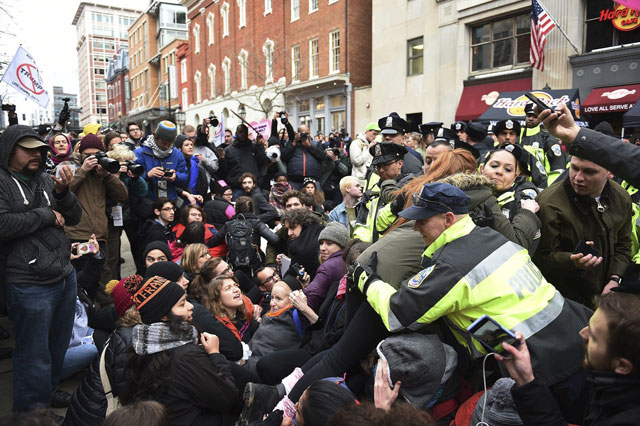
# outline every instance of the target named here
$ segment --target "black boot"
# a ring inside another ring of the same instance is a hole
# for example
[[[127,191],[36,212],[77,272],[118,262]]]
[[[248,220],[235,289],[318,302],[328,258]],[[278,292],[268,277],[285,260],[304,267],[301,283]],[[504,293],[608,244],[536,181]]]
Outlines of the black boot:
[[[274,386],[249,382],[246,386],[243,395],[244,406],[239,421],[239,425],[246,425],[251,422],[262,420],[263,416],[271,411],[285,395],[285,390],[284,385],[280,384]]]

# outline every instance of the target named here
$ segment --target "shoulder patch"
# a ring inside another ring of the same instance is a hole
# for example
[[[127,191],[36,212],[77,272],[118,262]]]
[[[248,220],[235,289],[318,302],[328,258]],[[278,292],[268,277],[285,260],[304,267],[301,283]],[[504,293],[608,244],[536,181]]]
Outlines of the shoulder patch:
[[[558,157],[560,157],[562,154],[562,150],[559,144],[555,144],[551,146],[551,149],[554,155]]]
[[[540,161],[536,161],[536,166],[541,174],[546,175],[546,171],[543,165]]]
[[[533,189],[524,189],[523,191],[522,189],[522,194],[530,198],[530,199],[534,199],[537,197],[538,193]]]
[[[533,142],[532,144],[533,148],[538,149],[540,145],[539,142],[535,141],[537,142]]]
[[[410,288],[415,288],[419,287],[432,271],[434,269],[435,265],[433,265],[421,271],[413,277],[408,281],[407,286]]]

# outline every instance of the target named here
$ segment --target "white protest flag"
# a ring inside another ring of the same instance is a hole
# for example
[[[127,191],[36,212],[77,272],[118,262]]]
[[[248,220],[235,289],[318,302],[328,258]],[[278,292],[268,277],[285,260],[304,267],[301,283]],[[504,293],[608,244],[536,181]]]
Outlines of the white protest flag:
[[[224,116],[219,117],[219,125],[216,129],[215,135],[213,140],[215,147],[219,147],[220,145],[224,144],[225,140],[225,131]]]
[[[47,108],[49,101],[49,95],[45,89],[38,69],[32,56],[21,46],[20,46],[0,81],[3,81],[31,100],[37,103],[43,108]]]

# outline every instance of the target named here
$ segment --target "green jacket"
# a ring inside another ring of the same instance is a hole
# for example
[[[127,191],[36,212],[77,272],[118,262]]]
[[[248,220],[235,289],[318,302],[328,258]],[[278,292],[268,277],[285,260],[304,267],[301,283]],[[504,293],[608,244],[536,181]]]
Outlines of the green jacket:
[[[629,195],[620,185],[610,180],[606,184],[600,198],[600,204],[605,212],[598,212],[599,204],[593,199],[577,195],[573,190],[568,177],[562,182],[558,182],[541,193],[537,199],[540,206],[539,216],[543,224],[540,243],[533,260],[542,271],[545,277],[559,289],[564,296],[589,306],[593,306],[593,296],[600,294],[609,277],[614,274],[623,276],[630,262],[631,250],[632,202]],[[579,240],[594,241],[594,248],[604,259],[597,267],[586,270],[576,268],[570,257]]]

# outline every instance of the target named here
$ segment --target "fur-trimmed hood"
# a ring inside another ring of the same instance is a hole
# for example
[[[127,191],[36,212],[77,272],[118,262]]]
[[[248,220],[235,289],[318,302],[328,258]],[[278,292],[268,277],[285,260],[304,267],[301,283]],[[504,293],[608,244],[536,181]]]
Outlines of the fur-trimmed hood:
[[[475,173],[459,173],[445,177],[438,182],[440,182],[449,184],[457,187],[464,191],[470,198],[469,210],[471,210],[480,204],[486,201],[489,197],[493,196],[493,187],[491,181],[485,176],[477,172]]]

